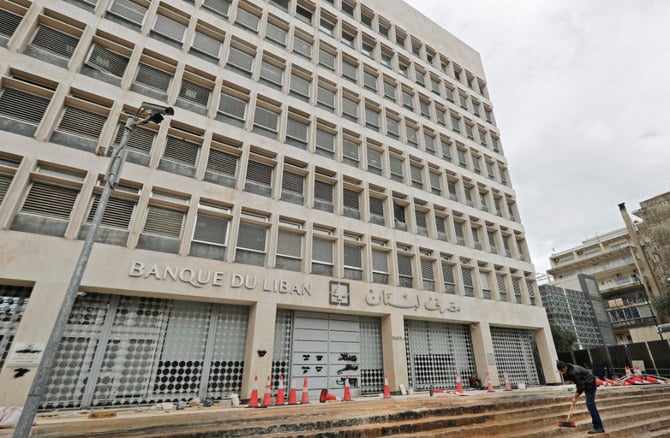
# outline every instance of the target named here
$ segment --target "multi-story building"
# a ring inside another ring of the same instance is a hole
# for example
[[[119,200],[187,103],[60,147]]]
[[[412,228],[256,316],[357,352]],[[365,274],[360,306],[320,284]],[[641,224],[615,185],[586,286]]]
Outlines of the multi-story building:
[[[627,343],[658,339],[655,329],[656,321],[644,286],[640,279],[639,273],[628,240],[629,235],[626,229],[622,228],[586,240],[580,245],[573,248],[552,254],[550,259],[551,269],[546,272],[553,277],[551,285],[569,289],[584,290],[579,281],[579,275],[583,274],[594,277],[615,334],[617,343]]]
[[[35,373],[16,375],[15,368],[33,369],[50,333],[96,207],[112,147],[120,142],[123,124],[145,101],[174,107],[174,113],[160,124],[139,125],[127,140],[128,158],[109,204],[57,355],[41,408],[145,404],[162,400],[221,399],[235,392],[247,397],[255,379],[308,378],[309,389],[342,391],[344,376],[350,376],[353,396],[381,392],[386,374],[392,390],[454,384],[456,374],[491,373],[494,385],[506,371],[512,380],[529,384],[561,382],[554,369],[555,353],[545,311],[540,301],[479,54],[400,0],[367,1],[251,0],[7,0],[0,3],[0,235],[1,346],[0,405],[22,403]]]
[[[572,348],[576,350],[616,344],[614,333],[602,299],[599,293],[595,278],[579,273],[578,278],[581,288],[578,290],[570,289],[544,284],[539,285],[539,290],[543,305],[545,307],[550,324],[555,324],[567,329],[576,335],[576,341]]]

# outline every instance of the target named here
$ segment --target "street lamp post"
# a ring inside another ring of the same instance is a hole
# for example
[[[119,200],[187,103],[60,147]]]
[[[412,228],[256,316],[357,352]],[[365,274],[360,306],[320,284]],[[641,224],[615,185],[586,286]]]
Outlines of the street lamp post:
[[[105,175],[103,191],[98,202],[97,208],[89,229],[67,289],[53,328],[45,348],[20,417],[13,435],[14,438],[27,438],[32,427],[39,403],[45,392],[50,378],[54,360],[64,331],[78,292],[92,249],[98,229],[101,224],[105,210],[114,187],[119,179],[120,172],[127,155],[125,148],[131,133],[136,126],[145,124],[149,122],[160,123],[163,119],[163,115],[174,115],[174,108],[147,103],[142,103],[134,117],[127,120],[124,127],[124,131],[118,147],[113,148],[110,163]]]

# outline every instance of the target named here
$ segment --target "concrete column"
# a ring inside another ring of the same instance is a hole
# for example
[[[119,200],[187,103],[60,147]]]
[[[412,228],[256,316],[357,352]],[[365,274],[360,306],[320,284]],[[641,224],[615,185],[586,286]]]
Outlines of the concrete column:
[[[409,376],[406,356],[404,326],[404,319],[402,313],[392,313],[381,318],[384,374],[388,376],[391,391],[399,391],[399,385],[402,384],[409,389],[408,374]]]
[[[471,337],[473,345],[473,351],[477,368],[477,373],[481,380],[483,386],[487,387],[487,372],[490,372],[491,381],[492,385],[497,386],[500,384],[498,377],[498,370],[496,364],[493,343],[488,322],[479,322],[481,323],[471,325]],[[466,381],[469,376],[460,376]]]
[[[239,398],[246,399],[249,397],[251,391],[255,376],[258,376],[259,386],[258,385],[259,395],[263,393],[264,387],[267,377],[271,375],[274,341],[274,334],[277,308],[276,303],[270,302],[260,302],[250,307],[245,358],[245,370],[242,382],[242,393]]]
[[[535,330],[535,334],[536,342],[539,353],[542,371],[544,375],[547,384],[561,384],[562,381],[560,373],[556,368],[557,355],[551,332],[548,326]]]

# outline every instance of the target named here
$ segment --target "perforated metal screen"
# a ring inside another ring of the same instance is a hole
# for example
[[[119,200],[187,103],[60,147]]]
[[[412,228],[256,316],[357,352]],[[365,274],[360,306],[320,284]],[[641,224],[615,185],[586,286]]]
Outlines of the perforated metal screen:
[[[533,352],[535,342],[533,333],[527,330],[495,327],[490,328],[499,380],[502,384],[504,381],[504,373],[507,372],[510,383],[524,383],[527,385],[539,385],[539,380]]]
[[[8,356],[14,336],[27,306],[31,291],[30,287],[0,285],[0,370]]]
[[[53,372],[41,408],[77,408],[82,407],[145,404],[167,401],[189,400],[196,397],[219,399],[241,389],[248,318],[248,307],[90,293],[77,298],[71,314],[55,360]]]
[[[405,320],[405,340],[409,373],[409,385],[416,390],[426,390],[433,386],[438,388],[455,387],[456,379],[456,372],[460,372],[461,379],[465,379],[471,375],[476,373],[476,369],[469,328],[467,325],[413,320]]]

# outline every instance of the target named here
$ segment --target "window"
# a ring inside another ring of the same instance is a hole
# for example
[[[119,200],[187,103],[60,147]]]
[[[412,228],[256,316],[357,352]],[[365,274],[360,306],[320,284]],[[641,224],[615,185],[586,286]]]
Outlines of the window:
[[[499,297],[500,301],[504,301],[504,302],[508,301],[507,295],[506,276],[506,275],[498,273],[496,275]]]
[[[0,11],[0,28],[0,46],[7,47],[8,42],[19,25],[28,8],[24,6],[20,6],[17,8],[10,11],[3,5]]]
[[[410,288],[414,287],[413,281],[413,277],[412,261],[413,257],[410,255],[398,253],[397,255],[398,271],[398,286],[401,287]]]
[[[342,144],[343,162],[350,165],[355,167],[359,167],[360,161],[360,145],[359,140],[352,137],[344,137]]]
[[[464,234],[463,223],[459,221],[454,221],[454,227],[456,239],[457,244],[463,246],[465,245],[465,238]]]
[[[394,222],[394,228],[404,231],[408,230],[407,229],[406,216],[406,205],[402,204],[395,200],[394,200],[393,204]]]
[[[359,107],[358,109],[359,102],[357,97],[353,93],[347,92],[343,92],[342,97],[342,115],[343,117],[356,123],[358,123],[359,113]]]
[[[293,45],[293,52],[303,56],[311,61],[312,55],[312,43],[311,37],[296,32],[294,36]]]
[[[106,122],[113,102],[109,100],[101,98],[80,90],[72,89],[70,96],[66,97],[64,110],[58,126],[52,135],[50,141],[67,146],[95,153],[98,148],[100,134]]]
[[[480,157],[476,155],[472,154],[471,153],[471,157],[473,165],[473,169],[475,173],[480,174],[481,174]]]
[[[346,45],[352,48],[355,48],[355,42],[357,33],[356,29],[346,26],[342,26],[341,38],[341,42]]]
[[[346,79],[356,84],[358,80],[358,63],[354,60],[348,57],[343,56],[342,61],[342,76]]]
[[[489,210],[488,206],[487,197],[487,192],[480,189],[479,193],[479,197],[481,208],[481,210],[485,211]]]
[[[271,16],[268,18],[268,22],[266,26],[266,39],[280,46],[285,48],[287,44],[288,38],[288,24]]]
[[[431,192],[437,195],[441,195],[442,193],[441,182],[441,175],[433,172],[429,172],[430,183],[431,187]]]
[[[461,268],[462,278],[463,280],[464,296],[470,297],[474,297],[474,287],[472,274],[473,270],[470,268],[463,266]]]
[[[440,79],[436,77],[431,75],[430,77],[431,89],[432,92],[438,95],[441,95],[440,87],[441,83]]]
[[[403,159],[394,156],[390,156],[389,158],[391,178],[393,180],[401,182],[404,182]]]
[[[253,32],[257,33],[259,29],[260,17],[260,11],[252,10],[251,6],[246,4],[243,6],[250,7],[247,9],[240,4],[237,10],[237,15],[235,20],[235,24],[243,28]]]
[[[289,1],[291,0],[270,0],[270,4],[272,4],[279,8],[283,10],[288,11]]]
[[[396,100],[396,84],[393,82],[387,81],[385,78],[384,83],[384,96],[393,102],[397,101]]]
[[[218,110],[217,119],[239,127],[244,128],[246,121],[249,96],[247,90],[240,90],[232,87],[224,83],[221,93]]]
[[[354,280],[362,280],[362,246],[353,243],[345,242],[343,250],[344,260],[343,258],[344,274],[344,278]]]
[[[452,160],[451,146],[452,146],[451,142],[446,138],[441,136],[440,140],[441,146],[442,158],[448,161]]]
[[[282,87],[283,77],[285,66],[282,61],[269,55],[265,54],[264,55],[261,62],[260,75],[260,81],[273,88],[281,90]]]
[[[486,161],[487,175],[489,179],[495,179],[495,174],[494,170],[493,163],[487,160]]]
[[[469,186],[464,185],[464,192],[466,204],[469,206],[474,206],[473,196],[472,194],[473,188]]]
[[[177,47],[181,47],[184,40],[184,36],[190,19],[187,15],[176,9],[168,6],[160,2],[152,29],[152,34],[160,37],[161,40],[169,44]]]
[[[198,21],[196,27],[192,44],[189,53],[190,53],[208,60],[218,61],[220,57],[225,34],[214,27],[204,22]]]
[[[417,208],[415,211],[415,218],[417,229],[417,235],[428,236],[427,214],[425,210],[421,210]]]
[[[479,227],[471,226],[471,231],[473,240],[474,248],[480,250],[482,249],[482,245],[480,237],[480,232],[481,228]]]
[[[385,224],[384,201],[385,200],[379,197],[371,195],[369,198],[370,222],[376,224],[384,226]]]
[[[228,17],[230,8],[231,0],[204,0],[204,1],[202,6],[210,11],[215,13],[224,17]]]
[[[356,5],[351,3],[346,0],[343,0],[342,3],[341,8],[343,12],[351,17],[354,17],[354,12],[355,6]]]
[[[496,242],[495,231],[488,230],[490,231],[487,231],[490,252],[494,254],[498,254],[497,244]]]
[[[335,107],[335,101],[336,89],[334,85],[320,81],[318,85],[317,94],[317,106],[318,106],[327,110],[333,112]]]
[[[258,194],[264,196],[270,197],[272,193],[272,184],[274,164],[272,163],[249,160],[247,168],[247,173],[246,182],[244,190],[249,192]]]
[[[409,62],[407,59],[399,57],[398,62],[398,72],[402,75],[406,77],[409,77]]]
[[[421,258],[420,263],[421,263],[422,281],[422,286],[423,290],[431,291],[435,291],[434,261],[426,258]]]
[[[333,213],[333,188],[334,182],[330,180],[326,180],[316,179],[314,182],[314,207],[315,209],[329,212]]]
[[[526,279],[526,284],[529,296],[529,301],[531,305],[536,305],[536,298],[535,291],[532,280]]]
[[[303,240],[304,232],[301,231],[302,224],[286,221],[280,221],[277,241],[276,260],[275,264],[276,268],[299,272],[302,270],[303,246]]]
[[[414,108],[413,100],[414,96],[412,92],[410,90],[403,88],[402,91],[402,100],[403,106],[411,110],[415,109]]]
[[[316,148],[315,153],[319,155],[326,156],[332,158],[334,155],[334,146],[335,142],[336,132],[333,127],[326,125],[322,122],[317,123],[316,140],[315,144]]]
[[[292,166],[287,165],[283,172],[282,181],[282,185],[281,200],[293,203],[299,205],[304,205],[304,183],[305,179],[304,170],[295,168]]]
[[[333,242],[330,238],[318,236],[315,229],[312,241],[312,273],[318,275],[333,276],[333,268],[334,260],[333,251],[334,247]]]
[[[26,196],[10,227],[13,230],[62,237],[68,226],[74,204],[79,195],[83,180],[83,175],[64,170],[59,170],[42,166],[31,173],[31,182]]]
[[[148,210],[145,222],[137,244],[137,248],[177,254],[181,241],[184,220],[188,202],[186,197],[178,197],[154,191],[149,202]]]
[[[458,201],[458,197],[456,183],[455,181],[448,179],[447,182],[447,186],[449,193],[449,198],[454,201]]]
[[[457,117],[453,115],[451,117],[452,127],[452,131],[460,133],[461,131],[460,122],[460,118]]]
[[[241,49],[243,47],[231,46],[228,56],[227,67],[251,78],[253,71],[253,66],[255,55],[255,48],[250,48]]]
[[[329,36],[334,37],[334,33],[337,19],[334,17],[327,14],[322,9],[319,25],[319,30]]]
[[[210,146],[205,173],[204,180],[217,184],[229,187],[235,187],[237,178],[238,166],[240,150],[234,146],[229,146],[225,140],[214,138]]]
[[[256,103],[253,126],[253,132],[272,138],[276,138],[278,130],[279,115],[281,110],[278,102],[262,99],[259,97]]]
[[[302,149],[306,151],[309,138],[308,136],[310,125],[309,115],[305,113],[289,108],[289,112],[287,120],[286,135],[285,143]]]
[[[295,97],[304,101],[309,101],[310,96],[311,84],[311,78],[308,73],[298,69],[294,68],[291,73],[290,81],[289,94]]]
[[[198,207],[197,215],[190,247],[189,255],[192,256],[212,259],[217,260],[224,260],[225,258],[228,245],[230,221],[231,221],[230,208],[225,206],[208,201],[201,200]]]
[[[379,22],[379,32],[380,34],[388,39],[389,38],[390,28],[391,27],[390,23],[389,23],[382,19],[380,19]]]
[[[454,103],[454,91],[451,87],[447,86],[446,88],[446,92],[447,100],[450,102]]]
[[[296,6],[296,17],[301,20],[309,24],[312,24],[312,20],[314,12],[312,5],[306,2],[302,2],[299,0]]]
[[[386,116],[386,132],[387,136],[395,139],[399,139],[399,132],[400,134],[399,128],[400,122],[398,118],[387,111]]]
[[[41,84],[33,79],[31,74],[24,78],[15,74],[15,77],[3,77],[0,92],[0,129],[24,135],[31,136],[35,133],[49,104],[57,84],[53,83]]]
[[[196,134],[197,128],[178,125],[173,121],[169,130],[163,155],[159,163],[159,168],[168,172],[182,175],[190,177],[195,177],[198,158],[199,157],[202,143],[202,131]]]
[[[420,107],[420,111],[422,116],[428,119],[432,118],[431,117],[430,112],[430,101],[424,100],[426,99],[419,99]]]
[[[432,135],[424,128],[424,137],[423,135],[424,144],[426,151],[432,154],[436,153],[435,141],[435,137]]]
[[[466,151],[462,149],[458,148],[457,147],[458,165],[463,168],[467,168],[467,162]]]
[[[84,74],[117,85],[119,85],[127,67],[132,49],[132,44],[121,41],[110,35],[98,30],[98,34],[94,38],[90,49],[85,61],[85,65],[81,71]]]
[[[400,46],[404,48],[405,45],[406,35],[403,31],[397,28],[396,29],[396,43]]]
[[[407,142],[413,146],[413,147],[418,148],[418,128],[413,121],[407,120],[406,119],[405,124]]]
[[[375,92],[377,91],[377,76],[373,73],[366,70],[365,69],[363,75],[364,87]]]
[[[343,215],[351,218],[360,219],[360,193],[359,191],[347,188],[343,188]]]
[[[319,65],[324,67],[332,71],[336,70],[335,69],[336,55],[336,49],[321,44],[319,48]]]
[[[372,103],[366,102],[365,111],[365,123],[367,127],[375,131],[379,131],[380,119],[380,109]]]
[[[519,255],[519,259],[523,261],[526,261],[525,250],[525,246],[523,241],[521,240],[517,240],[517,248]]]
[[[446,117],[445,119],[446,113],[446,109],[442,108],[436,106],[436,119],[438,124],[446,127]]]
[[[503,239],[502,239],[506,257],[512,257],[512,255],[509,241],[511,238],[511,236],[509,236],[503,235]]]
[[[382,175],[382,152],[369,146],[367,148],[367,171],[377,175]]]
[[[410,163],[410,169],[411,183],[413,187],[421,189],[423,188],[423,168],[418,165],[414,163]]]
[[[49,10],[45,9],[44,14],[38,17],[39,24],[36,29],[30,42],[24,53],[62,67],[67,67],[69,61],[77,45],[85,27],[83,23],[78,22]]]
[[[489,281],[489,273],[485,272],[479,272],[480,276],[480,282],[482,290],[482,298],[487,299],[492,299],[492,295],[490,286]]]
[[[390,69],[392,68],[393,56],[393,52],[389,49],[383,47],[381,51],[381,64]]]
[[[372,279],[373,283],[382,284],[389,284],[388,254],[388,252],[380,249],[372,249]]]
[[[496,213],[497,216],[502,217],[503,217],[502,209],[501,204],[501,200],[503,200],[499,197],[494,197],[494,205]]]
[[[361,48],[361,52],[369,58],[374,59],[374,52],[376,44],[376,42],[371,38],[365,35],[364,34],[362,41]]]
[[[176,70],[177,62],[173,60],[166,58],[161,55],[151,51],[145,50],[140,59],[135,80],[131,85],[131,90],[163,101],[167,100],[167,93],[174,76]]]
[[[446,218],[442,216],[436,215],[435,217],[435,221],[437,232],[438,239],[444,241],[448,241],[447,226],[447,220]]]
[[[444,292],[448,294],[456,294],[456,288],[453,269],[453,266],[449,264],[443,262],[442,265],[443,282]]]
[[[214,85],[215,77],[197,69],[187,66],[184,73],[181,84],[181,88],[176,103],[177,107],[178,106],[203,115],[207,115],[210,98]]]
[[[3,200],[7,193],[12,182],[17,169],[20,163],[20,159],[8,158],[0,156],[0,206]],[[2,15],[0,12],[0,16]]]
[[[474,135],[473,126],[469,123],[466,121],[465,125],[466,135],[468,139],[474,140]]]
[[[148,5],[143,2],[141,3],[130,0],[113,0],[111,4],[108,7],[106,17],[110,19],[121,23],[139,31],[144,21]]]
[[[268,218],[254,214],[254,221],[247,222],[248,218],[240,222],[237,240],[238,238],[235,258],[235,262],[245,264],[259,266],[265,266],[266,261],[267,241],[267,233],[269,224],[262,222],[267,222]]]

